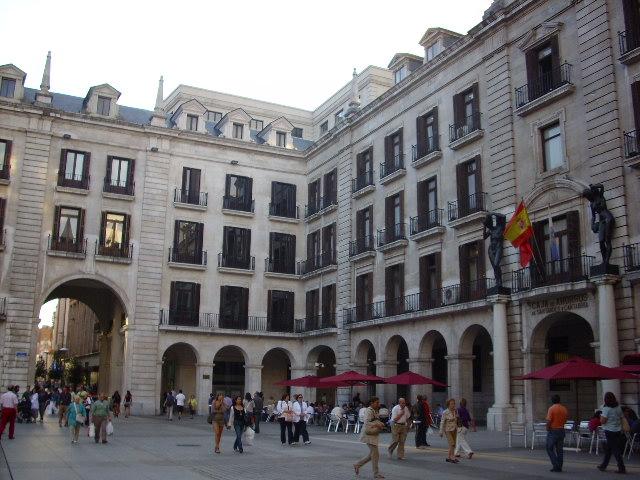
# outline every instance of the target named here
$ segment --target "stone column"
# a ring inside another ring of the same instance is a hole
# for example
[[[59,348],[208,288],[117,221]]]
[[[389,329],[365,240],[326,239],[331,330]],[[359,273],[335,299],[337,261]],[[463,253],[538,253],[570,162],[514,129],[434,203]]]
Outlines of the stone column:
[[[464,397],[469,402],[468,407],[471,411],[472,406],[473,380],[473,355],[457,354],[445,356],[448,367],[448,377],[449,391],[448,398],[453,398],[457,402]],[[446,404],[442,406],[446,409]]]
[[[542,382],[525,380],[527,381],[523,381],[524,395],[524,420],[530,427],[534,422],[544,420],[544,416],[540,414],[546,412],[549,400],[546,394],[547,385]],[[523,349],[524,369],[525,374],[539,369],[544,368],[546,361],[547,349],[534,349],[532,348],[527,350]]]
[[[490,407],[487,416],[487,428],[491,430],[504,431],[508,429],[508,423],[516,419],[516,411],[511,403],[510,388],[510,377],[509,354],[506,305],[510,297],[506,295],[494,295],[486,299],[493,304],[493,359],[494,381],[494,405]]]
[[[600,351],[600,363],[605,366],[610,367],[616,367],[620,365],[618,334],[618,328],[616,316],[614,289],[614,285],[620,281],[620,275],[605,274],[592,277],[591,280],[597,286],[598,308],[599,343]],[[619,400],[620,398],[620,380],[602,380],[602,388],[604,392],[613,392]]]
[[[198,363],[196,366],[196,395],[198,403],[198,414],[203,415],[208,415],[208,402],[209,396],[212,390],[212,369],[211,364],[205,363]]]
[[[396,393],[396,385],[382,384],[378,384],[376,387],[376,393],[382,403],[386,404],[388,406],[397,402]],[[376,375],[380,377],[389,377],[397,374],[397,369],[398,361],[376,361]]]
[[[432,372],[432,359],[425,359],[409,358],[408,361],[410,371],[431,378]],[[409,401],[413,404],[416,400],[417,395],[426,395],[429,401],[430,401],[433,389],[432,385],[413,385],[410,390],[410,397]]]
[[[136,397],[134,396],[134,407],[139,408],[138,412],[141,414],[144,413],[153,412],[156,414],[160,414],[162,410],[161,404],[164,400],[165,387],[162,383],[163,367],[163,363],[160,359],[156,364],[156,390],[155,401],[153,404],[145,405],[140,402],[136,402]],[[150,403],[148,398],[144,398],[146,403]],[[132,413],[136,414],[136,410],[132,408]],[[135,392],[131,393],[135,396]]]
[[[261,371],[263,366],[258,364],[254,365],[250,364],[244,364],[245,372],[245,387],[243,391],[253,393],[257,391],[261,391]]]

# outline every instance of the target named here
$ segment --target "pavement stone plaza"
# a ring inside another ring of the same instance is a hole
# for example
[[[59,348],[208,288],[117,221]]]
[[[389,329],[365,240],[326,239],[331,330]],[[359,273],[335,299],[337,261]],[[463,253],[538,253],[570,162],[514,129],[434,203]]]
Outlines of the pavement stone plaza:
[[[288,478],[334,480],[355,479],[352,464],[365,453],[366,448],[354,434],[335,433],[318,426],[309,426],[312,444],[308,446],[282,447],[279,440],[279,426],[275,424],[261,424],[261,433],[257,434],[253,446],[247,446],[242,457],[232,451],[233,433],[225,430],[220,456],[212,453],[213,437],[211,428],[202,417],[169,422],[163,417],[134,417],[114,420],[114,434],[106,445],[96,444],[84,435],[78,445],[71,445],[68,429],[59,427],[55,418],[48,418],[44,424],[17,424],[16,439],[10,442],[4,435],[1,445],[5,455],[0,455],[0,480],[40,480],[51,478],[62,480],[122,480],[171,479],[188,480],[211,479],[220,480],[257,479],[264,480]],[[424,451],[413,448],[414,434],[410,432],[407,444],[406,461],[389,460],[386,450],[391,434],[382,434],[380,468],[387,479],[461,479],[562,478],[602,479],[614,476],[615,465],[610,465],[609,472],[602,473],[595,469],[599,458],[585,451],[565,453],[565,473],[559,474],[549,473],[550,465],[541,442],[534,451],[522,448],[520,439],[516,440],[517,447],[508,450],[505,433],[480,431],[467,436],[475,453],[473,460],[463,460],[456,466],[445,462],[445,441],[437,437],[428,437],[432,447]],[[640,474],[640,457],[636,454],[627,464],[628,477],[637,479]],[[359,479],[373,478],[370,463],[361,470]]]

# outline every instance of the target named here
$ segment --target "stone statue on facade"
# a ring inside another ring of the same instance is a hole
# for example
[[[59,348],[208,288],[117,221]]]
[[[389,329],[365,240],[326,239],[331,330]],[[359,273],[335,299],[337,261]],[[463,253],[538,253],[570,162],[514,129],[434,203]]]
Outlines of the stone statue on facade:
[[[591,227],[593,232],[598,234],[600,249],[602,257],[602,263],[603,273],[606,273],[610,268],[610,261],[612,250],[612,243],[613,231],[615,220],[611,212],[608,210],[604,196],[604,186],[601,184],[591,184],[583,192],[583,196],[589,200],[592,215],[591,222]]]
[[[488,253],[489,259],[494,271],[495,285],[498,292],[503,289],[502,278],[502,272],[501,263],[503,256],[503,244],[504,232],[506,224],[506,219],[505,215],[494,213],[490,213],[486,215],[483,226],[483,238],[490,238]]]

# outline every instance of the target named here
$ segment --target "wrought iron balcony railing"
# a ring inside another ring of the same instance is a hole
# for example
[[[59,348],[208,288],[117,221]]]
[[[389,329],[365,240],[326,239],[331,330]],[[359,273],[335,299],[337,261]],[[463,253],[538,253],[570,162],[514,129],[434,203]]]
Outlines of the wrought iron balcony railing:
[[[305,206],[305,219],[333,205],[337,205],[337,198],[334,194],[330,196],[318,197],[314,204],[312,203]]]
[[[206,192],[184,190],[176,188],[174,190],[174,202],[179,203],[200,206],[205,207],[208,203],[208,193]]]
[[[581,256],[572,257],[555,260],[539,265],[534,262],[528,267],[512,272],[512,292],[517,292],[529,290],[535,288],[575,282],[588,279],[589,271],[594,261],[594,256],[581,255]]]
[[[634,243],[636,244],[623,245],[623,258],[625,270],[627,272],[636,271],[640,270],[640,243]]]
[[[89,174],[78,174],[80,175],[67,174],[64,172],[58,172],[58,186],[82,189],[88,189],[89,187],[90,178]]]
[[[634,131],[624,132],[624,152],[625,158],[630,158],[639,155],[640,151],[638,143],[638,130],[632,130]]]
[[[410,234],[412,235],[417,234],[442,225],[443,209],[434,209],[422,214],[410,218]]]
[[[231,268],[255,271],[255,256],[241,256],[229,254],[219,253],[218,256],[218,267],[227,268]]]
[[[328,328],[336,328],[336,314],[332,313],[326,314],[320,315],[308,316],[303,319],[299,319],[299,320],[296,326],[296,331],[301,333],[325,329]]]
[[[388,176],[396,172],[405,168],[404,163],[404,154],[398,154],[380,164],[380,179],[383,179]]]
[[[374,239],[373,235],[368,235],[349,242],[349,255],[352,257],[366,252],[375,251]]]
[[[253,213],[255,206],[255,201],[251,199],[242,197],[237,197],[223,196],[223,208],[230,210],[240,211]]]
[[[100,244],[96,239],[95,246],[95,255],[97,255],[114,258],[127,259],[131,260],[133,251],[133,244],[113,244],[108,246]]]
[[[478,212],[487,211],[487,206],[488,194],[484,192],[479,192],[462,199],[462,202],[458,201],[448,202],[448,220],[451,221],[459,219]]]
[[[48,250],[58,252],[86,255],[87,242],[86,238],[79,238],[53,237],[49,234],[47,245]]]
[[[172,263],[189,264],[194,265],[207,266],[207,251],[188,252],[178,249],[174,247],[170,247],[169,250],[168,261]]]
[[[355,193],[365,188],[365,187],[374,185],[374,174],[373,170],[370,170],[352,179],[352,193]]]
[[[429,136],[422,142],[412,146],[412,161],[415,161],[427,155],[440,150],[439,141],[439,136],[438,135],[434,136]]]
[[[312,257],[298,263],[298,274],[303,275],[308,274],[326,267],[334,265],[337,265],[336,256],[335,251],[327,251],[329,252],[324,252],[319,255]]]
[[[631,31],[622,31],[618,33],[618,38],[619,42],[620,54],[622,56],[631,51],[639,47],[640,47],[640,35]]]
[[[450,144],[473,132],[481,129],[481,119],[482,115],[480,112],[476,112],[471,115],[461,120],[460,122],[449,125],[449,132]]]
[[[284,258],[273,259],[269,257],[265,257],[265,272],[273,273],[290,274],[296,274],[296,266],[295,259],[292,257],[288,259]]]
[[[550,71],[539,76],[536,80],[515,89],[516,103],[516,108],[521,107],[534,100],[566,84],[571,84],[571,76],[572,64],[565,63]]]
[[[305,331],[303,320],[286,317],[255,316],[232,314],[202,313],[196,310],[161,309],[159,316],[159,326],[179,328],[184,327],[196,328],[203,331],[214,331],[218,329],[229,329],[256,332],[269,332],[292,333]]]
[[[269,203],[269,215],[279,217],[297,219],[299,218],[299,207],[296,205],[291,205],[284,203]]]
[[[377,246],[381,247],[396,241],[406,239],[406,223],[399,223],[389,227],[377,231]]]

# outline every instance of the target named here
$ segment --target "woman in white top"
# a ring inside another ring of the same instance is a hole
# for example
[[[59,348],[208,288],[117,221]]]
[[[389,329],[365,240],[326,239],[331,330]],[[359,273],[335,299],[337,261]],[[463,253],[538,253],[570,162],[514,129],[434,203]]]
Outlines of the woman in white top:
[[[293,421],[293,410],[289,394],[284,394],[276,406],[276,411],[278,415],[278,420],[280,424],[280,434],[281,442],[283,446],[287,444],[291,445],[293,442],[293,433],[292,429]],[[285,437],[285,429],[286,431],[286,440]]]

